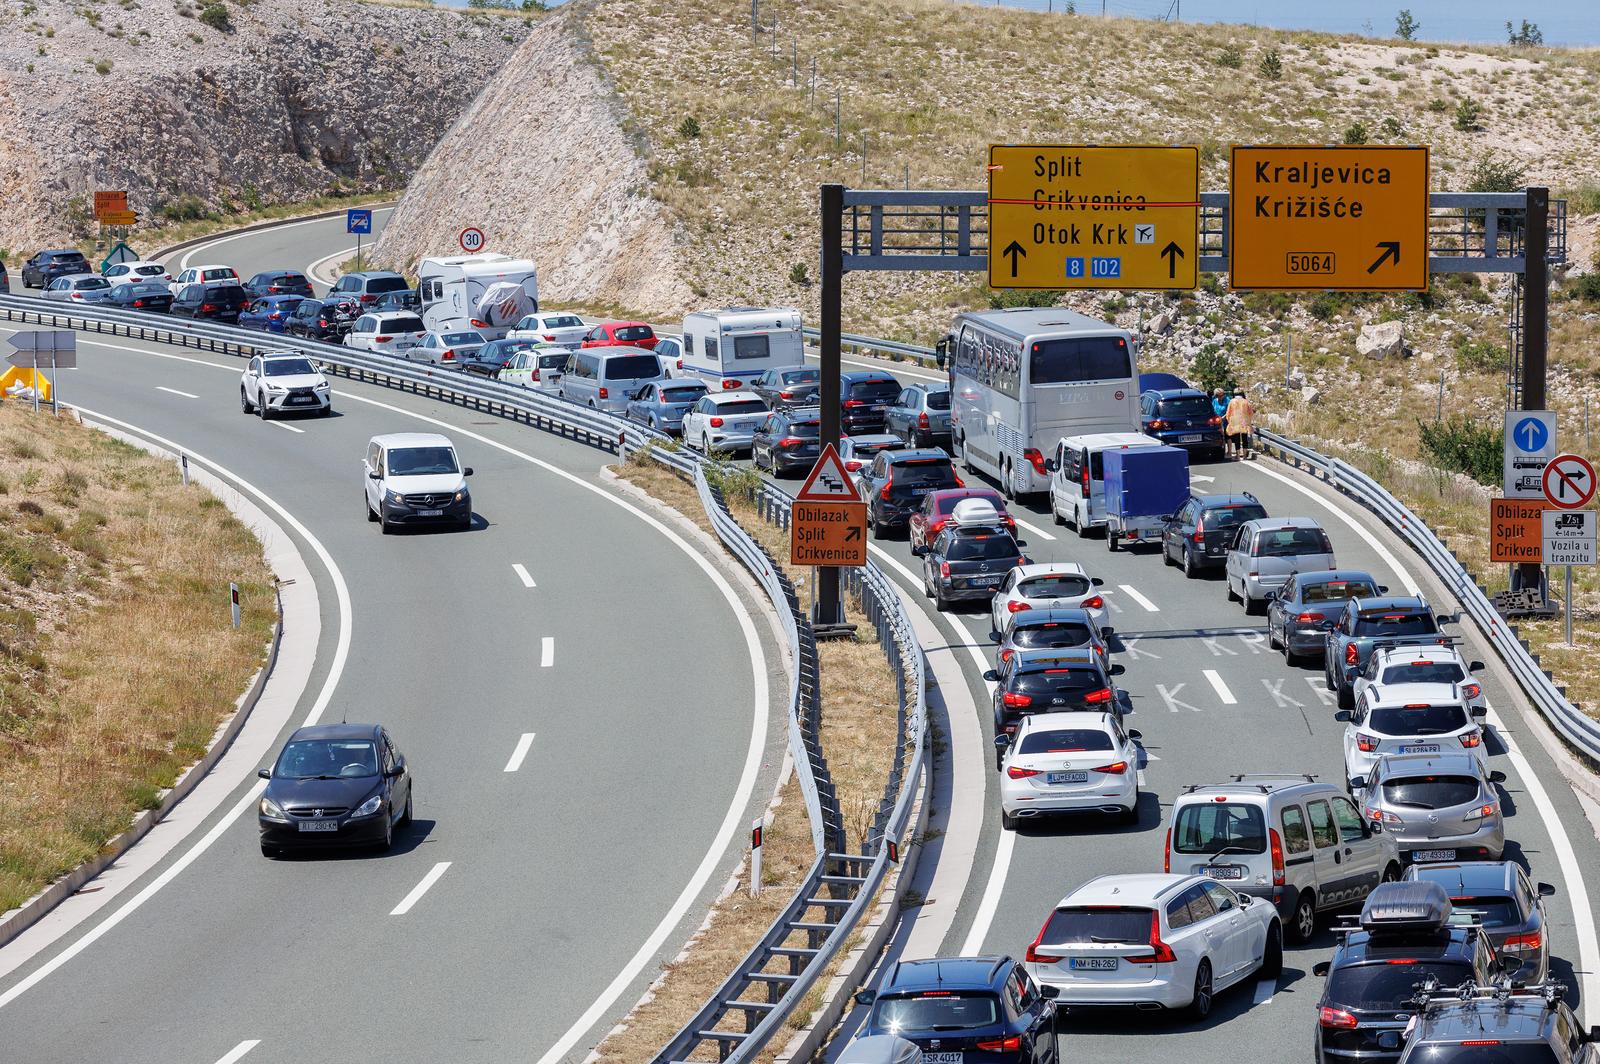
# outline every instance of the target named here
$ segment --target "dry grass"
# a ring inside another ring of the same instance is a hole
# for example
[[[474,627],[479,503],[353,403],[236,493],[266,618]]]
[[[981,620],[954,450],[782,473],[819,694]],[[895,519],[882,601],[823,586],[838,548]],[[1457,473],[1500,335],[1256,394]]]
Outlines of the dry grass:
[[[677,960],[663,966],[663,975],[649,996],[597,1050],[603,1064],[633,1064],[650,1059],[734,968],[789,902],[814,860],[809,823],[796,781],[788,781],[764,835],[763,892],[758,900],[748,897],[748,868],[742,871],[740,888],[717,903],[706,927]],[[820,645],[823,710],[822,743],[845,815],[847,835],[856,849],[870,825],[887,776],[897,731],[894,680],[871,629],[861,618],[857,603],[846,602],[847,620],[862,626],[860,643],[830,642]],[[710,531],[694,487],[646,457],[635,455],[617,473]],[[787,560],[788,542],[785,533],[764,523],[737,490],[743,473],[730,475],[727,496],[736,519],[782,564]],[[820,988],[827,985],[829,973],[789,1025],[796,1028],[821,1004]],[[744,1013],[732,1012],[717,1027],[743,1031]],[[826,919],[826,910],[813,907],[803,918],[812,921]],[[767,1060],[781,1048],[781,1035],[762,1058]],[[794,936],[789,945],[808,946],[804,933]],[[787,972],[786,962],[774,962],[767,970]]]
[[[215,497],[197,487],[184,489],[170,464],[76,424],[8,402],[0,405],[0,452],[6,460],[0,488],[0,910],[11,909],[102,848],[139,810],[153,807],[182,770],[202,754],[217,727],[262,661],[275,614],[271,581],[256,540]],[[227,604],[227,582],[240,584],[243,626],[232,631]]]

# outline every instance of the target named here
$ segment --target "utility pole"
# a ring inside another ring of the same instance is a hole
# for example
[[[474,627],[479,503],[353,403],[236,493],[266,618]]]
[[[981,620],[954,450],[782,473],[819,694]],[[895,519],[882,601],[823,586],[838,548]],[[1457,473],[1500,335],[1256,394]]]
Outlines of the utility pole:
[[[825,446],[839,447],[841,426],[841,343],[843,254],[842,249],[842,219],[844,207],[844,185],[823,184],[820,191],[821,233],[820,280],[820,439]],[[837,566],[822,566],[817,571],[812,621],[815,629],[844,623],[840,590],[840,572]]]
[[[841,90],[836,87],[836,151],[842,150],[842,121]]]
[[[867,165],[867,135],[864,130],[861,135],[862,180],[863,187],[866,185]]]
[[[1548,210],[1549,190],[1545,187],[1529,187],[1525,189],[1526,201],[1524,240],[1522,370],[1522,410],[1544,410],[1547,404],[1546,370],[1547,366],[1548,250]],[[1539,564],[1522,564],[1517,566],[1513,588],[1543,590],[1542,570]]]
[[[751,31],[753,44],[758,39],[759,29],[759,12],[758,10],[759,0],[752,0],[751,7]]]

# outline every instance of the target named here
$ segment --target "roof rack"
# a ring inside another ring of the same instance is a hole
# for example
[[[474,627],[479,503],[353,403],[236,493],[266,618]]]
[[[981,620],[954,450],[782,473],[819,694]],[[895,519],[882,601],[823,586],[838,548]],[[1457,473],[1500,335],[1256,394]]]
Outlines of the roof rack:
[[[1381,884],[1370,893],[1359,916],[1361,928],[1373,935],[1437,934],[1448,929],[1453,911],[1452,901],[1442,885],[1432,881],[1399,881]]]
[[[1259,780],[1293,780],[1307,782],[1316,782],[1318,778],[1317,774],[1307,773],[1261,773],[1238,773],[1233,775],[1233,782],[1240,783]]]
[[[1373,651],[1388,649],[1408,648],[1419,649],[1432,645],[1450,648],[1455,648],[1464,645],[1464,640],[1461,636],[1436,633],[1421,635],[1390,637],[1374,641]]]
[[[1568,990],[1565,984],[1548,979],[1543,983],[1523,984],[1516,981],[1510,976],[1505,976],[1489,984],[1475,984],[1468,981],[1452,987],[1443,987],[1432,975],[1416,984],[1417,991],[1410,1003],[1419,1009],[1440,1008],[1458,1004],[1505,1004],[1514,999],[1541,1001],[1545,1009],[1553,1009]]]

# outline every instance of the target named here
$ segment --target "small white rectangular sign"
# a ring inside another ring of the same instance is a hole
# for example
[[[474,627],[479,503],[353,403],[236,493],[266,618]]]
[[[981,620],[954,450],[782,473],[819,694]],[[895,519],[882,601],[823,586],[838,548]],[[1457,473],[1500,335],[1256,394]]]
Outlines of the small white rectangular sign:
[[[1597,513],[1591,510],[1576,510],[1566,511],[1547,509],[1542,513],[1544,562],[1550,565],[1593,565],[1597,563]]]

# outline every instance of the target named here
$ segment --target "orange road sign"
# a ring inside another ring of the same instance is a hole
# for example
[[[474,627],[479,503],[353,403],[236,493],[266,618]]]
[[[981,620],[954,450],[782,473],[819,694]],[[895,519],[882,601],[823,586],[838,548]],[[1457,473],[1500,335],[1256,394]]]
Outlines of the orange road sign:
[[[115,210],[102,212],[97,215],[97,220],[102,224],[112,226],[131,226],[137,222],[137,212],[130,210]]]
[[[1543,563],[1543,514],[1545,507],[1543,500],[1494,498],[1490,502],[1491,563]]]
[[[93,207],[96,218],[101,221],[105,221],[103,215],[109,212],[128,211],[127,191],[123,190],[99,190],[94,193]]]
[[[862,502],[803,502],[796,500],[791,507],[791,564],[795,566],[864,566],[867,559],[866,532],[866,504]]]

